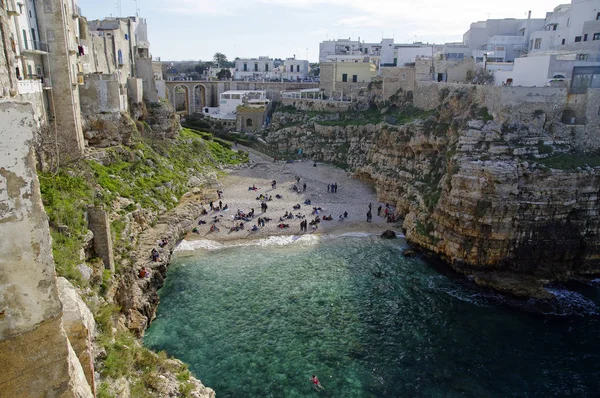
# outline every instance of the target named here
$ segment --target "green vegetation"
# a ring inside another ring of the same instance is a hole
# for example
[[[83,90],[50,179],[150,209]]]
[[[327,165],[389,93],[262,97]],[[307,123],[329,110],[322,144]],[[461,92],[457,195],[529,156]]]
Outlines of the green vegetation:
[[[117,316],[119,310],[116,306],[106,305],[96,310],[95,318],[100,331],[98,343],[106,353],[106,357],[98,370],[103,377],[114,379],[126,377],[132,382],[131,393],[132,397],[148,397],[150,392],[157,396],[161,396],[161,379],[157,376],[166,372],[174,373],[179,384],[179,392],[186,398],[194,387],[189,381],[191,375],[186,365],[170,360],[165,352],[155,353],[141,345],[134,335],[128,331],[120,331],[113,334],[112,330],[113,326],[112,318]],[[114,396],[110,393],[108,383],[104,382],[99,387],[98,396],[107,398]]]
[[[193,175],[199,175],[216,170],[216,166],[222,164],[237,164],[248,161],[248,152],[234,152],[229,141],[198,130],[183,129],[177,138],[170,140],[144,140],[137,138],[131,146],[107,149],[101,163],[90,158],[60,169],[56,174],[41,172],[39,176],[43,204],[48,215],[53,241],[53,251],[57,274],[66,277],[76,286],[91,287],[94,293],[101,296],[110,291],[116,277],[112,272],[105,269],[100,259],[90,259],[87,264],[95,271],[89,282],[82,278],[77,266],[84,262],[80,257],[87,231],[86,211],[88,206],[101,206],[111,213],[111,228],[116,253],[128,253],[132,248],[128,239],[123,239],[127,227],[126,214],[141,208],[152,210],[156,214],[174,207],[183,194],[187,192],[189,178]],[[99,331],[98,343],[107,353],[98,370],[104,378],[115,379],[126,377],[130,383],[132,397],[164,396],[162,389],[163,379],[157,376],[162,373],[170,372],[176,375],[180,394],[185,397],[189,396],[193,388],[187,366],[170,360],[165,353],[156,354],[144,347],[132,333],[126,330],[114,331],[116,319],[120,311],[118,306],[98,303],[103,301],[90,300],[89,304],[93,312]],[[103,398],[113,397],[108,380],[98,385],[97,396]],[[117,208],[117,198],[127,198],[132,202]],[[117,262],[116,273],[127,272]]]
[[[600,153],[590,153],[588,154],[566,154],[548,157],[548,158],[535,160],[539,163],[547,167],[552,169],[569,170],[573,170],[579,167],[600,167]]]
[[[552,146],[544,144],[545,143],[541,140],[540,140],[537,145],[538,153],[543,155],[544,154],[550,154],[554,151]]]
[[[119,147],[106,150],[109,158],[102,164],[92,160],[81,161],[68,167],[61,168],[57,174],[40,173],[39,177],[43,203],[49,219],[53,241],[53,252],[58,275],[64,276],[78,286],[85,285],[76,266],[81,263],[80,253],[84,243],[84,237],[87,231],[86,208],[91,205],[102,206],[112,210],[117,197],[127,198],[144,208],[154,210],[167,210],[174,207],[179,199],[188,189],[187,185],[191,169],[201,173],[213,170],[217,164],[239,164],[248,160],[248,153],[232,151],[230,143],[198,131],[184,129],[177,138],[169,141],[146,141],[138,140],[130,147]],[[122,244],[121,234],[126,225],[122,219],[117,219],[112,222],[116,245]],[[122,215],[137,208],[135,203],[117,211]]]

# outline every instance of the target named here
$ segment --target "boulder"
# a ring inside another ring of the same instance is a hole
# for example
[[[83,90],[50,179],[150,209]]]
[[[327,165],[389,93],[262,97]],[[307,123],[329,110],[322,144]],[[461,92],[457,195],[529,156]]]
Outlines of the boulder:
[[[394,239],[397,237],[395,232],[391,230],[385,230],[381,235],[382,238],[387,239]]]

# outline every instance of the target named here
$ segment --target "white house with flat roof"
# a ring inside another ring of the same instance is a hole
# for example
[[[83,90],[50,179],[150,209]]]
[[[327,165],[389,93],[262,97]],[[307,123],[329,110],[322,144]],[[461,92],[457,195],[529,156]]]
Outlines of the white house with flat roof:
[[[266,97],[266,91],[260,90],[229,90],[220,94],[219,104],[219,108],[212,108],[206,107],[202,110],[204,114],[216,119],[235,120],[237,113],[237,108],[240,106],[254,107],[258,108],[268,105],[270,101]]]
[[[284,61],[284,71],[281,76],[284,79],[291,81],[300,81],[306,79],[308,75],[309,71],[309,60],[298,60],[294,58],[289,58]]]
[[[257,58],[249,58],[237,59],[235,62],[235,71],[233,75],[235,80],[255,81],[272,80],[278,79],[279,75],[276,73],[273,59],[266,56],[262,56]]]

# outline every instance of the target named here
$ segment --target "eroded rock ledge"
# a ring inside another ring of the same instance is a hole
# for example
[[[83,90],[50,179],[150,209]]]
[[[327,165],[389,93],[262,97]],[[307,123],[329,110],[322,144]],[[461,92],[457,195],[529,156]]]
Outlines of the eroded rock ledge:
[[[294,153],[299,147],[311,158],[347,167],[358,176],[374,181],[380,201],[394,203],[404,218],[403,228],[410,243],[436,255],[459,272],[471,276],[476,283],[518,296],[546,298],[550,296],[543,287],[549,282],[600,273],[599,203],[600,167],[573,167],[568,163],[585,151],[594,152],[600,145],[600,140],[592,140],[586,129],[565,125],[543,111],[525,112],[517,108],[507,108],[491,116],[477,101],[471,91],[451,93],[431,116],[402,124],[360,124],[325,122],[302,113],[274,113],[273,129],[263,138],[282,152]]]

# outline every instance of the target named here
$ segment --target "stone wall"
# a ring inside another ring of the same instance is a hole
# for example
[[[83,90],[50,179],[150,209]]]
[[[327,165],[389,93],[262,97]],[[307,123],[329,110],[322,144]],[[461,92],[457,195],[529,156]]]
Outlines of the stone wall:
[[[265,121],[267,108],[265,107],[256,108],[252,107],[241,107],[241,106],[237,108],[236,123],[236,131],[243,132],[255,132],[261,129]]]
[[[4,397],[34,397],[41,396],[64,397],[93,397],[90,387],[86,382],[82,367],[75,354],[62,326],[61,304],[58,297],[47,217],[43,209],[36,172],[34,151],[32,146],[36,125],[31,105],[15,103],[0,103],[0,225],[0,346],[0,391]]]
[[[6,7],[0,7],[0,98],[9,98],[18,94],[16,74],[13,71],[13,66],[15,63],[15,55],[11,48],[10,35],[9,18],[6,12]]]
[[[139,78],[128,78],[127,81],[128,93],[128,97],[131,102],[137,104],[143,102],[144,96],[143,80]]]
[[[352,102],[346,101],[345,102],[325,100],[313,99],[296,99],[282,98],[281,103],[285,106],[292,106],[301,111],[335,112],[344,112],[352,107]]]
[[[382,94],[384,99],[388,99],[399,92],[400,89],[403,92],[414,92],[415,88],[416,71],[414,67],[387,67],[385,68],[381,68],[382,74],[382,87],[383,91]]]
[[[105,268],[114,272],[115,268],[113,254],[113,249],[110,229],[110,225],[107,213],[103,209],[96,207],[88,207],[87,215],[88,223],[88,227],[92,232],[94,236],[93,241],[93,246],[95,254],[99,257],[102,258]]]
[[[106,113],[118,113],[127,109],[122,109],[122,104],[120,89],[120,85],[115,75],[96,74],[86,75],[84,85],[80,87],[80,103],[82,115],[85,117]]]

